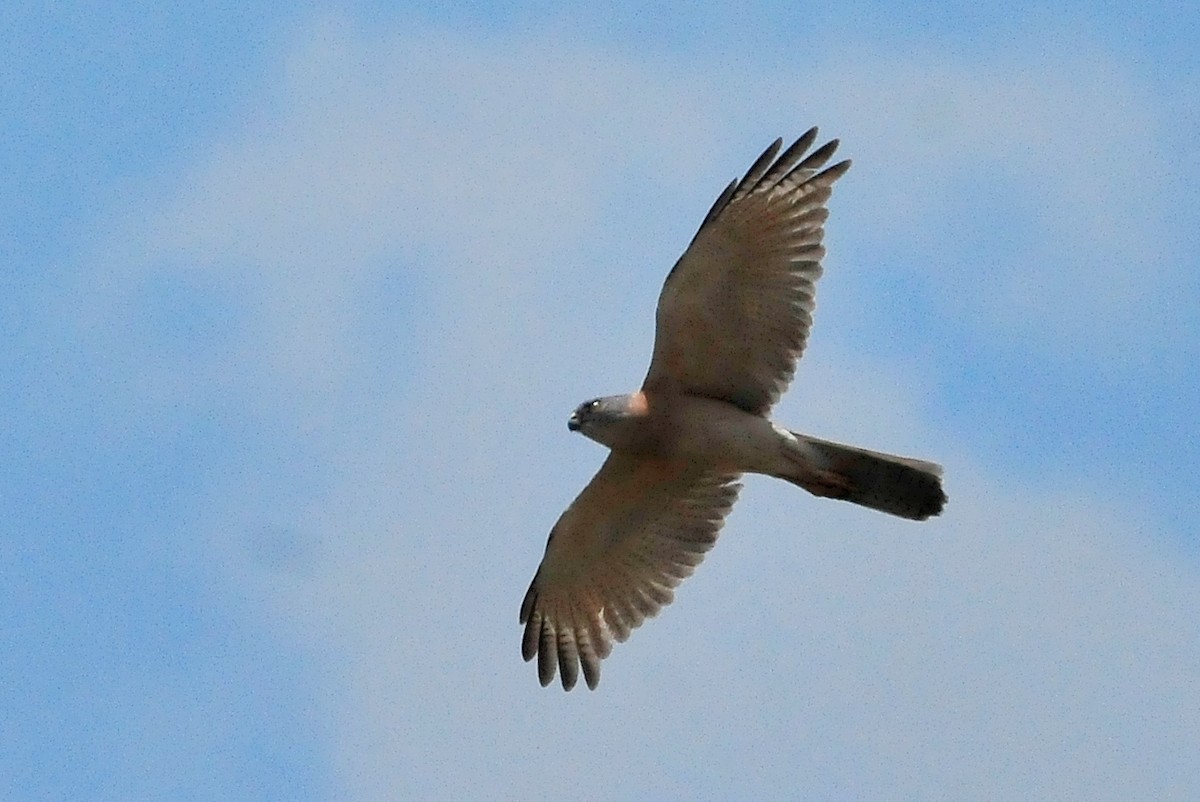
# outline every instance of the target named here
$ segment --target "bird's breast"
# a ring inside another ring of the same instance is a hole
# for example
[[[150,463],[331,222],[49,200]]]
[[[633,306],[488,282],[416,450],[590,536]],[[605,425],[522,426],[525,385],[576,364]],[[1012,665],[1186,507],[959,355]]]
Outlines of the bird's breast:
[[[665,417],[662,427],[666,435],[663,439],[664,446],[675,457],[708,467],[741,472],[763,472],[779,458],[779,434],[765,417],[751,414],[727,402],[685,396],[679,398]]]

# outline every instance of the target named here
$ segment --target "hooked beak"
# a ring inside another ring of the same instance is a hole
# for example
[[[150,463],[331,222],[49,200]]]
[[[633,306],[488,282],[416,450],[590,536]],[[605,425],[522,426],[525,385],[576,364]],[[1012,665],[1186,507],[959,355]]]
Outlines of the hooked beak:
[[[572,413],[568,420],[567,425],[568,429],[572,432],[580,431],[581,426],[580,418],[578,413]]]

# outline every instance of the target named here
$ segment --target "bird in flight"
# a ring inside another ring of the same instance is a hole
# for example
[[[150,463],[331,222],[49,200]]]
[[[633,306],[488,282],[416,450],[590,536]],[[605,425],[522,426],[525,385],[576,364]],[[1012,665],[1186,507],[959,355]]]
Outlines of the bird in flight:
[[[600,470],[553,526],[542,561],[520,607],[523,659],[537,659],[539,680],[544,687],[559,673],[564,690],[574,688],[581,671],[589,689],[598,686],[601,661],[640,624],[673,600],[673,589],[697,567],[713,544],[738,494],[742,473],[758,473],[783,479],[818,496],[840,499],[904,518],[922,520],[941,513],[945,501],[938,464],[843,445],[790,431],[771,422],[767,415],[792,378],[811,328],[815,283],[821,274],[823,227],[833,183],[851,167],[848,160],[825,167],[839,144],[835,139],[809,153],[818,133],[813,127],[782,153],[779,139],[719,195],[687,249],[668,274],[657,304],[655,341],[648,373],[639,392],[588,400],[572,412],[567,427],[611,449]]]

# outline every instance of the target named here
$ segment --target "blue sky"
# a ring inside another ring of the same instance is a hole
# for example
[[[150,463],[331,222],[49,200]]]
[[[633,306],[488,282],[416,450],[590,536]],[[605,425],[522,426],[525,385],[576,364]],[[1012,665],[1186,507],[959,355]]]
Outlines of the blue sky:
[[[94,11],[6,6],[0,41],[0,410],[0,797],[15,799],[439,799],[580,796],[600,798],[1188,798],[1200,793],[1200,554],[1195,423],[1200,377],[1200,56],[1200,21],[1181,4],[1030,4],[991,9],[855,3],[797,13],[785,4],[601,10],[303,4],[283,14],[264,4],[175,10],[129,3]],[[668,609],[613,652],[595,694],[542,689],[518,653],[517,608],[554,519],[601,462],[599,447],[565,432],[565,417],[581,399],[636,387],[649,357],[656,291],[718,191],[776,136],[793,137],[815,123],[856,163],[834,195],[813,340],[777,418],[804,432],[943,462],[950,504],[941,520],[914,526],[752,478],[713,553]]]

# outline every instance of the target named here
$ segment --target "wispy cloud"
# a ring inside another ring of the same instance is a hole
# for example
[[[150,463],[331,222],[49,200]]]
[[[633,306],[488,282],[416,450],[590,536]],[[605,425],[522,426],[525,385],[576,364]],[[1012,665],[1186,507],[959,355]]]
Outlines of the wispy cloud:
[[[101,329],[129,321],[128,299],[159,283],[198,281],[188,292],[217,294],[231,319],[205,325],[211,359],[168,353],[129,371],[198,409],[244,407],[277,435],[269,461],[309,460],[303,488],[239,472],[214,480],[199,533],[213,572],[263,620],[319,654],[340,775],[353,798],[537,795],[588,786],[629,798],[693,796],[698,786],[754,797],[804,786],[814,795],[927,794],[1117,798],[1197,787],[1191,756],[1200,715],[1188,704],[1200,683],[1196,565],[1180,568],[1145,525],[1148,504],[1109,498],[1067,476],[1046,486],[1023,480],[944,427],[922,402],[926,377],[893,367],[885,352],[815,347],[781,413],[825,434],[944,460],[951,499],[946,518],[923,529],[798,495],[792,488],[753,481],[709,563],[681,589],[678,603],[617,651],[597,696],[542,691],[517,656],[516,608],[551,522],[599,461],[599,451],[565,434],[562,415],[582,396],[636,383],[648,357],[657,285],[718,188],[776,132],[818,122],[843,137],[871,189],[835,197],[829,269],[895,249],[926,275],[936,316],[988,337],[1105,363],[1170,337],[1169,314],[1133,332],[1122,325],[1129,300],[1167,310],[1179,271],[1156,247],[1168,215],[1144,175],[1165,161],[1148,143],[1163,123],[1133,81],[1101,57],[1020,56],[984,68],[927,54],[903,61],[844,55],[761,83],[752,69],[693,75],[566,41],[472,39],[434,30],[368,37],[335,19],[298,34],[260,111],[184,168],[149,208],[135,207],[92,278]],[[836,326],[852,313],[845,302],[823,307],[817,326]],[[961,214],[964,199],[999,217],[995,227]],[[371,310],[380,296],[397,298],[395,311]],[[399,381],[382,379],[394,347]]]

